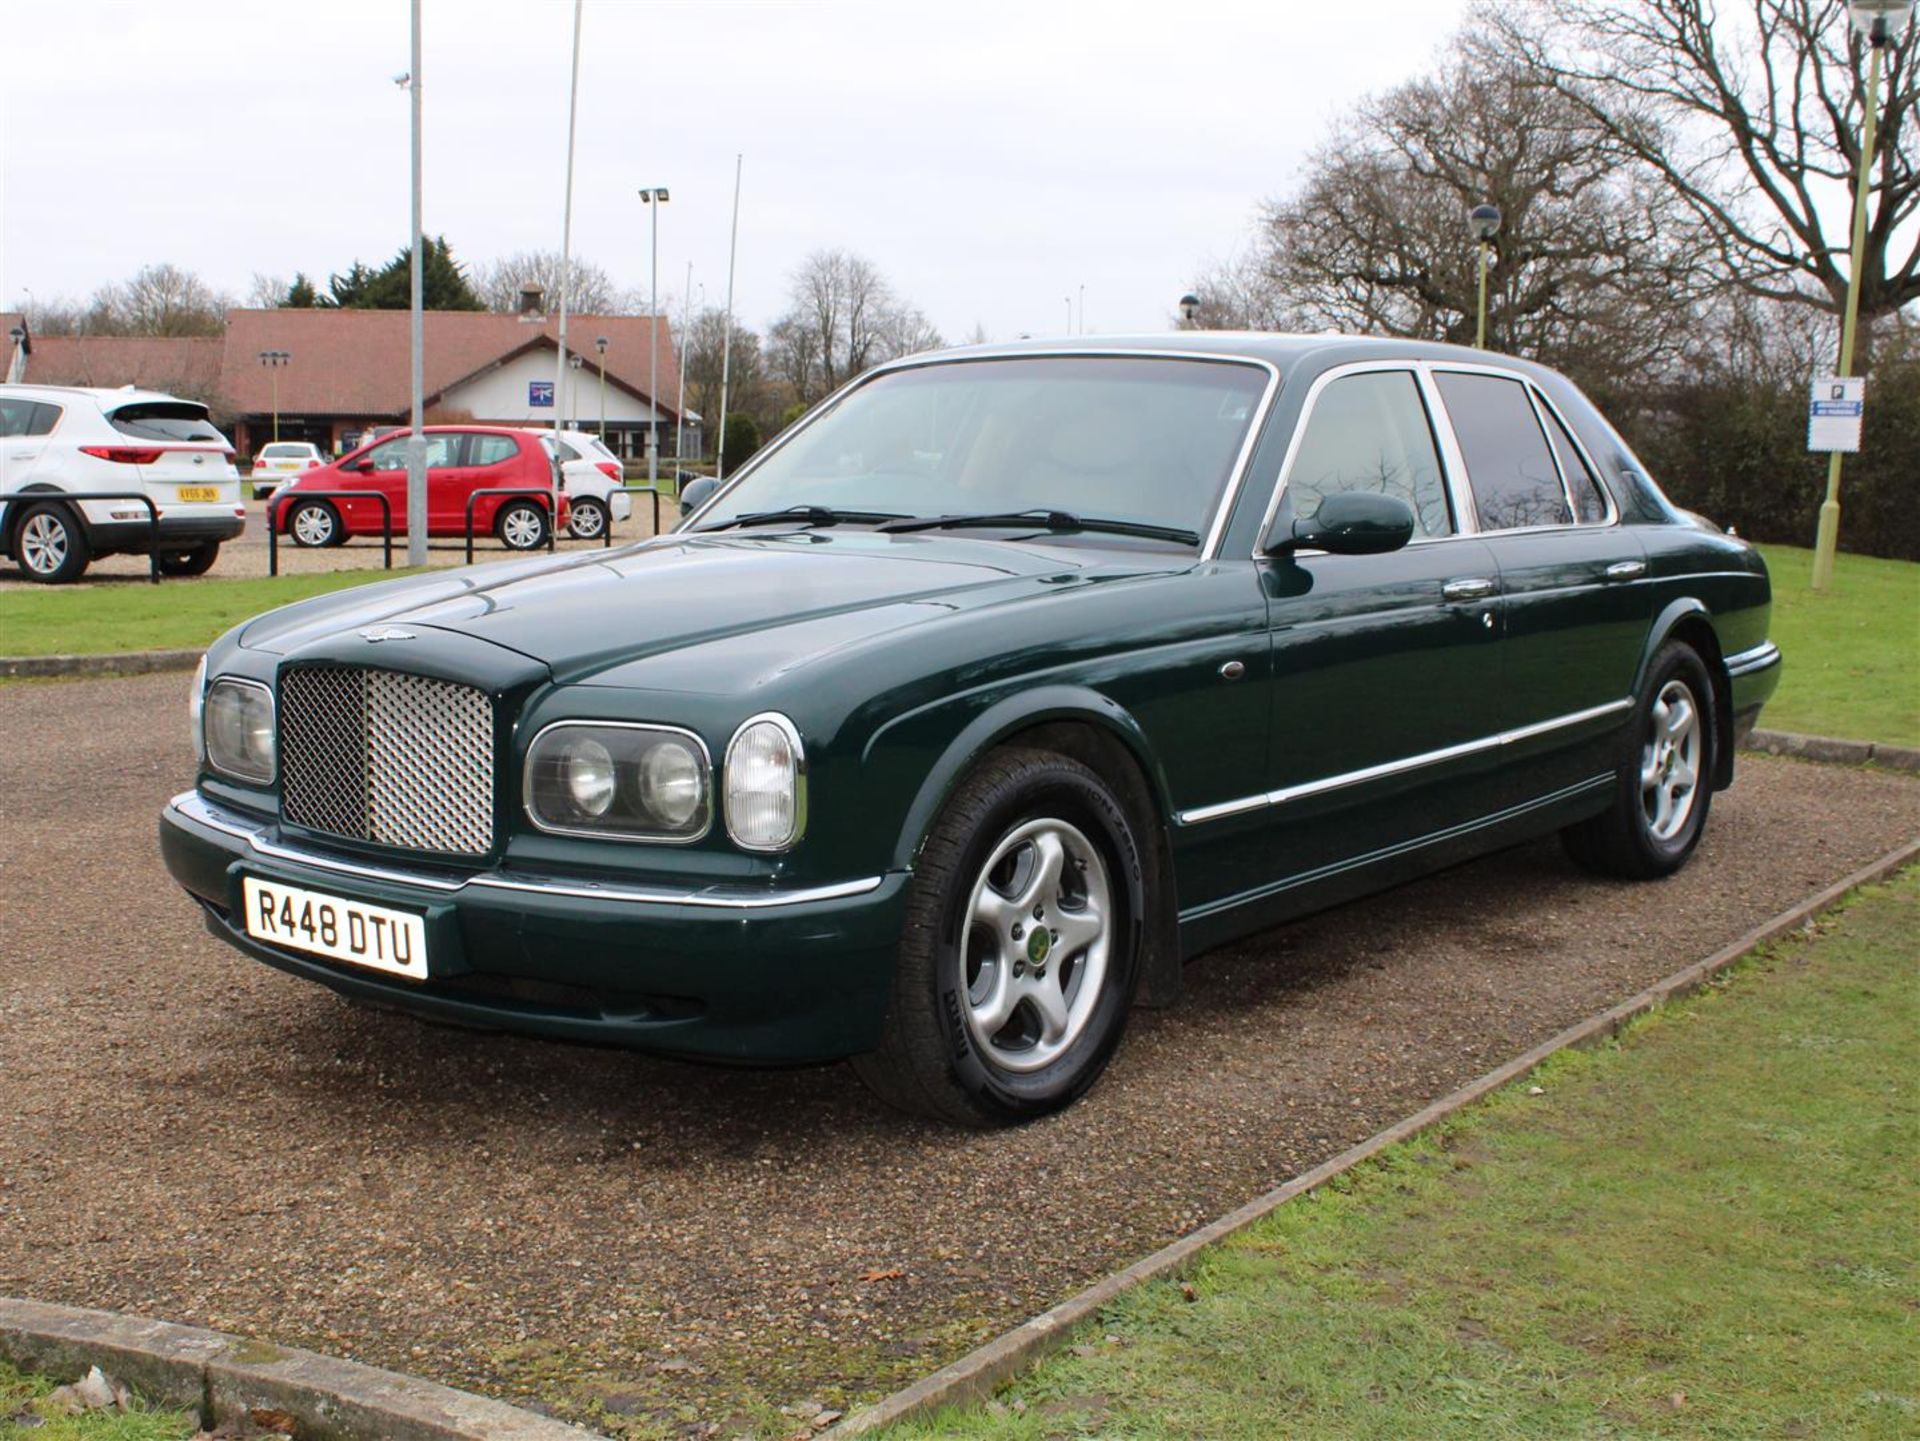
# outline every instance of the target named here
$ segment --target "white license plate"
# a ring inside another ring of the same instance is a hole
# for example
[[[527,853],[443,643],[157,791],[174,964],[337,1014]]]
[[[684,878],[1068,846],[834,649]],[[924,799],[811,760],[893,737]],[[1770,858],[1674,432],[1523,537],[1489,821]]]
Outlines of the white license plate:
[[[246,933],[253,939],[421,981],[428,975],[424,920],[421,916],[247,876],[242,880]]]

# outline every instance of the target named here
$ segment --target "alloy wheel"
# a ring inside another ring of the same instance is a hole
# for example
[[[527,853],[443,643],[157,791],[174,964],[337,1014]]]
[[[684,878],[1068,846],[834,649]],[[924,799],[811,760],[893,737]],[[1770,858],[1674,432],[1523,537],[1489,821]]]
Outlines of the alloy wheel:
[[[1652,706],[1650,734],[1642,754],[1640,777],[1643,811],[1650,834],[1658,841],[1670,841],[1684,829],[1693,811],[1697,795],[1702,746],[1701,710],[1691,689],[1677,677],[1662,687]]]
[[[1057,1061],[1079,1038],[1100,999],[1109,964],[1114,900],[1108,867],[1098,848],[1077,828],[1059,819],[1028,820],[995,845],[972,888],[960,958],[966,995],[964,1017],[968,1032],[985,1057],[1007,1072],[1035,1072]]]
[[[21,530],[18,541],[21,556],[29,570],[38,575],[50,575],[59,570],[66,560],[69,552],[69,538],[66,525],[56,516],[43,511],[28,518]]]

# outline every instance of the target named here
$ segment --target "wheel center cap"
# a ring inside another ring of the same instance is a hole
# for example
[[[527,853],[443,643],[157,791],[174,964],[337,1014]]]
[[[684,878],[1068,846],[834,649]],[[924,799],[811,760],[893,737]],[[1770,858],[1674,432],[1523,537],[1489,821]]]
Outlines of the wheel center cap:
[[[1028,959],[1036,967],[1044,965],[1051,948],[1051,935],[1045,927],[1036,927],[1029,935],[1026,947]]]

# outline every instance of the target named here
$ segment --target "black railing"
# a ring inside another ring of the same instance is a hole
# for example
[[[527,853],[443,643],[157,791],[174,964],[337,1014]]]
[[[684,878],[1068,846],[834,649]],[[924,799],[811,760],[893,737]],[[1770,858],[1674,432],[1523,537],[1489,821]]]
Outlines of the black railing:
[[[307,500],[332,500],[337,499],[370,500],[378,503],[383,512],[383,527],[384,569],[393,569],[393,539],[392,506],[388,495],[376,490],[293,490],[283,488],[269,497],[265,509],[269,549],[269,576],[278,576],[277,547],[279,531],[278,509],[284,509],[283,502],[298,503]],[[341,527],[346,525],[345,515],[336,511]]]
[[[75,522],[84,530],[89,524],[84,512],[79,510],[78,503],[82,501],[137,500],[147,508],[150,545],[150,582],[157,584],[161,578],[159,510],[149,495],[144,492],[89,492],[82,494],[60,491],[0,492],[0,504],[54,502],[74,512]],[[11,532],[17,536],[17,527],[8,522]]]
[[[646,494],[652,496],[653,522],[653,531],[657,537],[660,532],[660,503],[663,492],[656,485],[628,485],[624,483],[618,488],[630,494]]]
[[[472,491],[468,497],[465,508],[465,560],[468,565],[473,564],[474,546],[474,512],[476,500],[484,496],[522,496],[545,502],[553,508],[554,492],[550,487],[519,486],[483,488]],[[547,549],[552,552],[556,547],[557,509],[551,509],[547,518]]]

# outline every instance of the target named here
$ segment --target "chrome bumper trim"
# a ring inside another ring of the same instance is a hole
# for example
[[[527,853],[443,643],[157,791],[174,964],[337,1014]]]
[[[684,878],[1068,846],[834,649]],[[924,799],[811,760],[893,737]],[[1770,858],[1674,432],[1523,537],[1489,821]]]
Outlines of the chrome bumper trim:
[[[1425,753],[1260,794],[1181,812],[1177,818],[1180,825],[1193,825],[1282,805],[1293,801],[1523,742],[1566,728],[1585,724],[1631,709],[1634,700],[1625,698],[1573,713]]]
[[[243,841],[260,856],[339,874],[421,888],[449,895],[472,889],[494,890],[639,904],[672,905],[703,909],[760,910],[859,896],[879,889],[885,877],[875,876],[823,886],[780,892],[716,887],[696,891],[626,886],[582,880],[562,880],[503,870],[456,880],[417,872],[352,862],[264,838],[265,824],[251,822],[211,803],[196,790],[174,796],[166,808],[186,820]]]
[[[1779,663],[1781,658],[1778,648],[1773,642],[1768,641],[1750,649],[1725,658],[1725,667],[1729,677],[1738,677],[1762,670]]]

